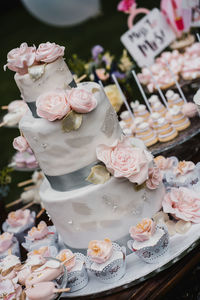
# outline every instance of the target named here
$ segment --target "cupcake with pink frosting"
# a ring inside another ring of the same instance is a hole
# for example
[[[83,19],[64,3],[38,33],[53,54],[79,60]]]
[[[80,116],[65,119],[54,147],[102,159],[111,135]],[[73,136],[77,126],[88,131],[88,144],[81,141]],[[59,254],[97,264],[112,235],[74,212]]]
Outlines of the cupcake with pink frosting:
[[[58,235],[56,231],[55,226],[47,226],[47,224],[43,221],[41,221],[35,228],[35,226],[30,229],[25,237],[25,243],[22,243],[22,245],[27,251],[31,251],[36,250],[41,247],[44,246],[55,246],[56,248],[56,243],[58,239]]]
[[[35,212],[31,212],[29,209],[25,209],[25,210],[20,209],[9,213],[7,218],[5,222],[3,223],[2,228],[4,232],[8,232],[12,234],[17,238],[20,243],[24,241],[24,236],[33,225],[34,225],[35,221]]]
[[[198,191],[198,190],[200,186],[200,164],[199,162],[196,166],[192,161],[179,161],[166,175],[166,181],[168,186],[173,187],[187,187]]]
[[[125,265],[126,253],[125,247],[120,247],[117,243],[112,243],[110,239],[106,238],[103,240],[93,240],[89,242],[87,253],[87,262],[86,262],[88,270],[93,273],[96,278],[101,281],[105,283],[112,283],[120,279],[125,273],[126,263]]]
[[[81,289],[87,285],[88,281],[88,276],[87,271],[85,266],[85,262],[86,258],[83,254],[79,253],[73,253],[71,250],[67,249],[62,249],[58,254],[56,258],[60,260],[64,265],[67,271],[68,278],[67,282],[67,286],[70,288],[70,292],[74,292]]]
[[[128,241],[128,247],[131,251],[135,252],[138,257],[144,261],[148,263],[157,263],[165,252],[168,250],[169,238],[167,230],[165,226],[158,226],[153,220],[145,217],[142,221],[135,226],[132,226],[129,230],[130,235],[132,239]]]
[[[19,244],[17,240],[14,236],[13,233],[5,232],[0,235],[0,259],[1,259],[8,255],[8,254],[12,254],[20,257],[20,255]]]

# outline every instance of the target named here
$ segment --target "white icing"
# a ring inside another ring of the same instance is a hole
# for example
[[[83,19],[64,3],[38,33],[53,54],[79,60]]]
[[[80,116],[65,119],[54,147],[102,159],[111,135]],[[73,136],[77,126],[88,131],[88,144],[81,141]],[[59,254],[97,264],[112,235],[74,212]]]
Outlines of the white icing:
[[[126,136],[132,136],[133,134],[132,129],[130,128],[125,128],[124,127],[123,132]]]
[[[138,112],[142,112],[146,110],[146,106],[142,104],[140,106],[139,104],[138,111]]]
[[[180,94],[175,93],[171,99],[172,101],[179,100],[179,99],[182,100],[179,95]]]
[[[174,94],[175,93],[171,90],[168,90],[166,94],[167,99],[171,98]]]
[[[76,262],[74,266],[69,272],[80,271],[82,270],[84,262],[82,260],[78,259],[76,259]]]
[[[167,122],[165,118],[159,118],[161,119],[157,119],[159,120],[157,121],[159,126],[161,126],[167,124]]]
[[[13,255],[9,255],[5,257],[0,263],[0,269],[3,271],[7,270],[12,267],[17,266],[15,265],[20,264],[20,260],[17,256]]]
[[[151,114],[151,118],[154,120],[156,120],[162,117],[161,116],[159,113],[155,112]]]
[[[127,123],[126,122],[122,120],[122,121],[119,122],[120,127],[123,129],[125,129],[127,127]]]
[[[14,78],[23,98],[26,102],[31,102],[36,101],[37,97],[43,93],[59,88],[63,89],[67,88],[69,84],[73,79],[72,75],[67,66],[63,58],[60,58],[55,61],[51,63],[45,65],[45,69],[44,73],[39,79],[35,80],[33,80],[29,74],[30,73],[28,73],[24,75],[20,75],[16,73]]]
[[[137,100],[133,101],[130,103],[130,105],[133,110],[137,110],[137,109],[139,105],[139,101]]]
[[[134,241],[132,245],[135,250],[137,250],[141,249],[145,247],[148,247],[156,245],[157,243],[160,239],[165,233],[163,229],[159,228],[157,228],[155,233],[149,238],[151,239],[141,242],[139,242],[135,240]]]
[[[141,123],[138,127],[139,129],[144,130],[149,129],[149,124],[146,122]]]
[[[76,131],[72,131],[68,133],[63,132],[62,129],[61,121],[49,122],[48,120],[41,118],[34,118],[30,112],[25,115],[20,122],[20,128],[28,142],[33,150],[40,167],[46,175],[62,175],[72,172],[88,165],[96,161],[96,145],[103,144],[111,145],[115,140],[121,136],[121,129],[118,122],[117,116],[107,98],[102,91],[99,85],[95,83],[82,83],[78,85],[87,90],[92,91],[94,88],[99,90],[94,95],[98,103],[97,107],[91,112],[83,115],[83,121],[81,127]]]
[[[93,262],[91,265],[91,269],[95,271],[100,271],[100,272],[108,265],[114,261],[119,259],[123,259],[123,255],[122,251],[113,251],[113,253],[109,259],[105,262],[100,264]]]
[[[129,111],[124,111],[120,114],[120,118],[123,120],[126,120],[130,118],[130,114]]]
[[[169,111],[171,115],[176,115],[181,113],[181,109],[180,106],[174,105],[173,108],[172,107]]]
[[[87,248],[89,241],[95,239],[102,240],[107,236],[113,241],[120,239],[127,235],[129,230],[130,226],[135,225],[143,218],[147,216],[151,217],[161,208],[161,204],[165,191],[162,183],[157,190],[144,189],[134,190],[134,185],[126,179],[117,179],[111,176],[111,179],[104,184],[92,185],[71,191],[67,192],[58,192],[52,189],[46,179],[41,186],[40,195],[44,205],[50,215],[57,230],[66,245],[73,248]]]
[[[159,97],[156,95],[152,95],[149,99],[150,104],[153,105],[155,105],[158,101],[159,103]]]
[[[139,117],[138,117],[134,119],[134,124],[137,126],[141,123],[143,122],[143,118]]]
[[[6,125],[11,126],[13,126],[19,123],[19,122],[23,116],[24,114],[24,112],[21,112],[20,111],[13,113],[9,113],[4,116],[3,118],[3,122],[7,123],[6,124]]]

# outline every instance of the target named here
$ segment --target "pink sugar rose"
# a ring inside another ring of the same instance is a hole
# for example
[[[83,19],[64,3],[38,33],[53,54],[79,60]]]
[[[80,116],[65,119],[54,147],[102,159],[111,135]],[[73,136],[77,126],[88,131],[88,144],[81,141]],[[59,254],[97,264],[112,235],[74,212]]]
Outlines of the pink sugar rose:
[[[117,7],[117,10],[122,11],[126,13],[130,12],[131,7],[134,5],[136,6],[135,0],[123,0],[121,1],[120,1]]]
[[[21,75],[22,75],[26,74],[28,71],[28,67],[32,66],[34,64],[35,60],[35,54],[36,50],[35,46],[31,47],[28,47],[27,43],[22,43],[20,46],[20,48],[16,48],[10,51],[7,56],[7,62],[8,62],[4,67],[5,70],[7,66],[10,70],[17,72]]]
[[[149,164],[152,160],[152,155],[148,152],[146,150],[131,146],[129,137],[123,137],[122,141],[117,141],[111,146],[103,145],[99,145],[96,150],[97,158],[105,164],[109,172],[118,178],[125,177],[130,181],[134,183],[141,184],[148,179],[148,174]]]
[[[156,165],[160,170],[164,170],[171,169],[173,165],[173,159],[169,158],[165,158],[164,156],[158,156],[154,158],[154,161]]]
[[[163,208],[163,212],[172,214],[175,218],[180,219],[185,221],[189,221],[195,223],[200,223],[200,196],[195,192],[194,191],[184,187],[179,187],[181,188],[172,188],[170,192],[166,194],[162,203]]]
[[[85,90],[81,88],[73,88],[71,92],[69,94],[69,103],[72,109],[77,112],[80,113],[87,113],[91,111],[96,108],[97,104],[97,101],[91,92]]]
[[[146,182],[146,186],[150,189],[152,189],[152,190],[157,188],[162,180],[163,176],[158,167],[153,167],[155,168],[149,168],[149,172],[148,175],[149,177]]]
[[[55,90],[40,95],[37,99],[36,101],[37,113],[40,117],[44,118],[50,121],[54,121],[57,119],[62,119],[71,109],[69,104],[67,98],[66,92],[63,90]]]
[[[136,226],[132,226],[129,230],[129,232],[132,238],[137,241],[142,242],[148,240],[155,232],[156,226],[154,221],[148,218],[144,218],[141,222],[142,223],[137,224]]]
[[[4,232],[4,233],[0,235],[0,253],[1,253],[7,250],[12,244],[13,234],[6,232]]]
[[[98,240],[94,240],[90,241],[88,247],[87,254],[90,258],[93,261],[100,264],[105,262],[106,261],[111,257],[113,250],[112,244],[111,240],[106,238],[102,241]]]
[[[40,240],[47,236],[49,233],[48,227],[46,223],[43,221],[41,221],[38,225],[37,227],[32,227],[31,230],[28,231],[28,238],[30,238],[32,240]]]
[[[40,44],[36,52],[36,60],[39,61],[47,63],[50,63],[54,61],[58,58],[63,56],[64,54],[65,47],[64,46],[60,46],[54,43],[46,42],[48,43],[44,43]]]
[[[16,137],[13,141],[13,145],[14,149],[15,149],[20,152],[25,152],[29,147],[29,145],[26,139],[22,136],[20,136]]]
[[[75,266],[76,261],[76,257],[71,250],[68,249],[64,249],[60,251],[56,258],[60,260],[63,264],[64,263],[65,266],[68,272],[69,271]]]
[[[26,225],[32,222],[33,220],[30,213],[30,210],[26,209],[24,210],[20,209],[9,213],[6,222],[12,227],[21,227]]]

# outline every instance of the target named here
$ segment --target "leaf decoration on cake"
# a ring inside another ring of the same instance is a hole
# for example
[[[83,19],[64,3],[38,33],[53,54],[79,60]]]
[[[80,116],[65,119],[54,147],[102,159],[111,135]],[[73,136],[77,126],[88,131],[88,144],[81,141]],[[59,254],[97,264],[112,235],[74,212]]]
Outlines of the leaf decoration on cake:
[[[92,167],[89,175],[86,180],[94,184],[103,184],[110,179],[110,173],[108,171],[105,166],[101,165],[97,165],[93,167]]]
[[[100,91],[98,88],[93,88],[92,91],[93,94]]]
[[[80,127],[82,123],[82,114],[78,114],[72,110],[62,119],[62,130],[65,132],[71,132],[73,130],[78,130]]]
[[[134,184],[134,188],[137,192],[138,191],[145,188],[146,186],[146,182],[144,182],[144,183],[140,185],[136,184]]]
[[[28,72],[30,76],[33,80],[34,81],[38,80],[44,73],[45,71],[45,64],[41,64],[43,65],[36,65],[29,68],[28,67]]]

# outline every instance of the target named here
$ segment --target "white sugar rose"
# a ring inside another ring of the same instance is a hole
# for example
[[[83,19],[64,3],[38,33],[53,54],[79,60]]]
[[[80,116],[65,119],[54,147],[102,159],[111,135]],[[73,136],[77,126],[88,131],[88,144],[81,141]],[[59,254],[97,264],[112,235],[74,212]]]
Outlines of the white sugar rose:
[[[63,56],[64,54],[65,47],[64,46],[60,46],[54,43],[46,42],[48,43],[44,43],[40,44],[36,52],[36,60],[39,61],[47,63],[50,63],[54,61],[58,58]]]
[[[54,121],[57,119],[62,119],[71,109],[69,104],[67,98],[66,92],[63,90],[55,90],[40,95],[37,99],[36,101],[37,113],[40,117],[44,118],[50,121]]]

